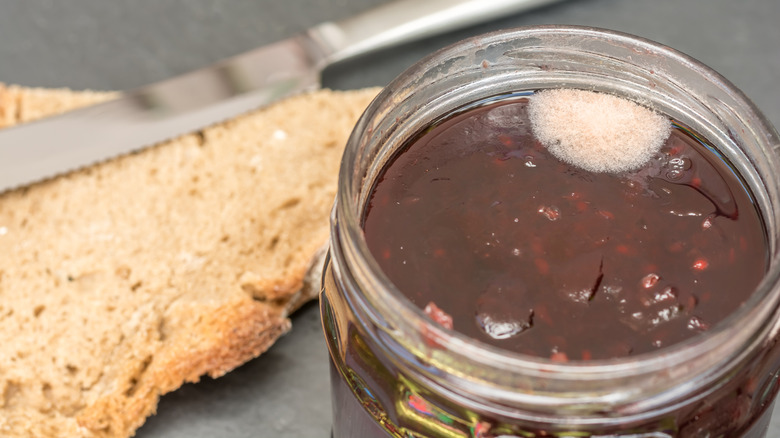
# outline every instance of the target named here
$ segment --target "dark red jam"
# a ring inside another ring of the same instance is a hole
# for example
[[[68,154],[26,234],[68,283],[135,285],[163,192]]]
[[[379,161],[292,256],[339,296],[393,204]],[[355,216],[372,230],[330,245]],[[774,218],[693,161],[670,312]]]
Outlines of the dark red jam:
[[[759,283],[767,268],[767,250],[761,218],[744,183],[725,159],[694,134],[676,124],[661,151],[641,170],[617,174],[589,172],[558,161],[534,137],[526,114],[528,98],[518,97],[477,105],[441,120],[408,142],[384,168],[366,208],[363,226],[370,250],[391,282],[434,320],[475,339],[516,352],[563,361],[615,358],[650,352],[698,335],[727,317],[744,302]],[[622,127],[614,126],[616,136]]]

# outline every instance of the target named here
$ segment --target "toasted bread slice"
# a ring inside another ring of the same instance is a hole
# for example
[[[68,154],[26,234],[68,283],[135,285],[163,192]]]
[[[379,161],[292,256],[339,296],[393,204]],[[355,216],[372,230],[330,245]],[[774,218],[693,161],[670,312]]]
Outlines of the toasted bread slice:
[[[0,195],[0,437],[128,437],[155,411],[159,396],[206,374],[216,378],[261,353],[290,328],[288,313],[314,295],[303,292],[304,274],[327,239],[328,215],[336,190],[337,168],[350,129],[377,90],[372,89],[350,92],[321,91],[294,97],[267,108],[139,152]],[[0,86],[0,126],[7,126],[109,98],[115,94]]]

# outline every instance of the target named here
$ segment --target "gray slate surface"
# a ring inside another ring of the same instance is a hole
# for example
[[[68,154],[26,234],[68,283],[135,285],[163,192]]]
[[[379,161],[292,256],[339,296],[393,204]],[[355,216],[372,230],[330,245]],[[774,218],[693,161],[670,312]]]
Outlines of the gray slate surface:
[[[11,0],[0,2],[0,81],[31,86],[125,90],[175,75],[293,34],[318,22],[342,18],[383,2],[379,0],[140,0],[136,1],[116,0]],[[571,0],[479,27],[395,49],[329,69],[325,76],[325,86],[344,89],[384,84],[425,54],[469,35],[512,26],[550,23],[590,25],[630,32],[672,46],[708,64],[739,86],[777,126],[780,122],[780,12],[780,0]],[[164,397],[157,413],[139,431],[137,437],[311,437],[328,438],[330,417],[327,358],[315,304],[301,310],[293,320],[294,330],[264,355],[218,380],[205,379]],[[780,438],[780,414],[772,424],[768,437]]]

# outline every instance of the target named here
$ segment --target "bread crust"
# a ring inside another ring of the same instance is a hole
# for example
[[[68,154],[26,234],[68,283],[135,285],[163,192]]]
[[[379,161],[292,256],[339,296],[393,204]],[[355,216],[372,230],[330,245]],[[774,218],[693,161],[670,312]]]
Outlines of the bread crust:
[[[136,153],[0,195],[0,345],[0,436],[130,437],[155,410],[160,396],[204,375],[218,377],[266,351],[276,339],[290,329],[289,313],[317,295],[319,279],[306,277],[307,272],[319,272],[342,148],[354,123],[377,89],[348,92],[321,91],[288,99],[273,106]],[[35,89],[0,85],[0,128],[115,97],[115,93]]]
[[[261,303],[237,300],[217,308],[195,327],[194,337],[196,341],[190,344],[175,344],[150,357],[150,361],[134,362],[120,376],[116,390],[99,398],[77,416],[78,426],[88,429],[96,436],[124,436],[115,434],[139,428],[148,416],[154,414],[160,395],[177,389],[184,382],[197,382],[203,374],[216,378],[266,351],[276,339],[290,329],[290,321],[280,315],[279,310]]]

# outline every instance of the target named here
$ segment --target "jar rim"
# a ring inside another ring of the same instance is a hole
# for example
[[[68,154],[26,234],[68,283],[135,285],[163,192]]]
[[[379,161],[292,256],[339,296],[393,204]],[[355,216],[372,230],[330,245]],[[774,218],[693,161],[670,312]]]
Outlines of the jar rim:
[[[489,33],[467,39],[433,53],[408,69],[382,90],[361,117],[349,140],[340,171],[337,198],[334,210],[332,244],[337,253],[342,253],[345,262],[357,270],[355,277],[370,302],[380,302],[392,315],[391,332],[396,333],[424,328],[437,344],[450,353],[504,373],[516,373],[520,370],[545,378],[552,375],[565,380],[603,380],[665,370],[704,356],[712,363],[725,360],[714,356],[744,343],[760,343],[777,334],[777,313],[780,303],[780,258],[772,236],[767,236],[770,246],[770,263],[763,280],[741,307],[704,333],[653,352],[621,358],[586,361],[556,362],[549,359],[505,350],[440,326],[429,319],[422,309],[410,302],[388,279],[370,253],[361,226],[360,194],[355,191],[355,178],[367,177],[354,172],[361,151],[360,138],[370,115],[376,112],[381,102],[393,99],[395,91],[412,78],[422,75],[427,67],[458,54],[465,49],[473,51],[503,41],[533,38],[541,36],[569,39],[598,38],[635,47],[638,52],[651,53],[682,65],[734,98],[762,138],[758,139],[769,149],[778,147],[778,135],[768,120],[737,87],[709,67],[687,55],[656,42],[622,32],[583,26],[542,25],[524,27]],[[387,320],[376,315],[376,309],[367,309],[376,324],[387,324]],[[739,327],[743,335],[734,337],[734,327]]]

